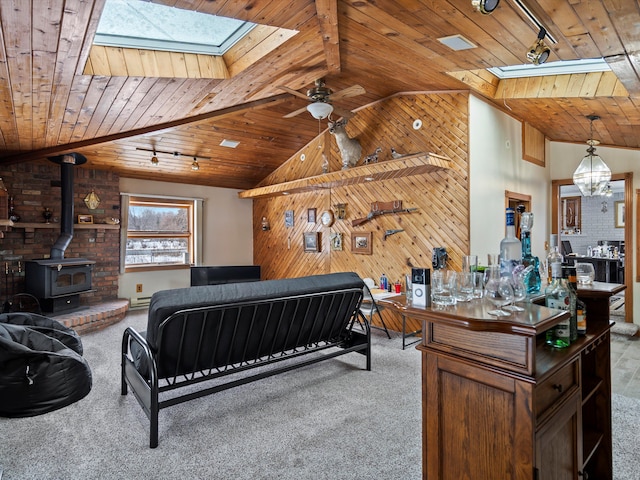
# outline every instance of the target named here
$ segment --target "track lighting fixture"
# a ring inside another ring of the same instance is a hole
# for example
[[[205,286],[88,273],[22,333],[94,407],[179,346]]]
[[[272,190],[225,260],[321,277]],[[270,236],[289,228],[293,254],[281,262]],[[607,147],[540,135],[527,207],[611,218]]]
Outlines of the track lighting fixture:
[[[492,13],[496,9],[499,4],[500,0],[471,0],[471,3],[475,10],[483,14],[487,15]]]
[[[550,48],[544,43],[544,39],[547,34],[546,30],[542,26],[535,43],[532,45],[526,55],[528,60],[535,65],[539,65],[546,62],[550,54]]]
[[[154,154],[151,158],[151,164],[156,167],[159,163],[159,160],[156,154],[164,154],[173,156],[176,159],[180,157],[189,157],[193,159],[191,166],[192,170],[197,171],[200,167],[197,159],[204,160],[209,160],[211,157],[198,156],[185,154],[177,151],[171,151],[173,152],[159,150],[155,149],[150,149],[139,147],[137,147],[136,150],[151,152]]]
[[[586,117],[590,120],[590,138],[586,143],[590,146],[587,150],[588,154],[584,157],[573,175],[573,182],[580,190],[583,196],[599,196],[603,194],[611,178],[611,171],[601,158],[595,152],[595,147],[599,142],[593,139],[593,121],[601,118],[595,115],[590,115]]]

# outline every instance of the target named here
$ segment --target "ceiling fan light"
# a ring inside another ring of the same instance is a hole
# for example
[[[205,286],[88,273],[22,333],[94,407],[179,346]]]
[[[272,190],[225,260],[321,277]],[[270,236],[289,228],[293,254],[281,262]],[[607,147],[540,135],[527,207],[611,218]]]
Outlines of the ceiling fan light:
[[[487,15],[492,13],[496,9],[499,4],[500,0],[471,0],[471,3],[475,10],[483,14]]]
[[[331,104],[323,102],[315,102],[308,105],[307,109],[311,115],[315,118],[319,120],[327,118],[332,112],[333,108]]]

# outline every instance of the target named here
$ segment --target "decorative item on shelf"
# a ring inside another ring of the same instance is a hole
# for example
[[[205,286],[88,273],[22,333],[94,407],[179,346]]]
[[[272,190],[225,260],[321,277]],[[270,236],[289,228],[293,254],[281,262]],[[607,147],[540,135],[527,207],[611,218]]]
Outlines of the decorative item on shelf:
[[[106,223],[112,225],[117,225],[120,223],[120,219],[119,218],[111,217],[106,220]]]
[[[352,253],[359,254],[372,255],[372,232],[355,232],[351,234],[351,245]]]
[[[84,202],[89,209],[93,210],[97,209],[100,204],[101,200],[100,199],[93,189],[92,190],[84,199]]]
[[[595,115],[590,115],[586,117],[590,120],[590,139],[586,142],[589,146],[587,155],[583,158],[573,175],[573,182],[580,190],[583,196],[599,196],[604,193],[611,178],[611,171],[601,158],[595,152],[595,147],[599,142],[593,139],[593,121],[601,118]]]
[[[384,241],[386,241],[388,237],[393,235],[404,231],[404,229],[389,229],[385,231],[383,238]]]
[[[292,210],[286,210],[285,213],[285,226],[286,228],[290,228],[294,226],[294,211]]]
[[[80,224],[93,224],[93,216],[91,215],[78,215],[77,220],[78,220],[77,223]]]
[[[42,213],[43,218],[45,219],[45,223],[48,224],[49,224],[53,215],[53,212],[47,207],[45,207]]]
[[[262,219],[261,223],[261,227],[263,231],[267,231],[270,230],[270,226],[269,222],[266,217],[263,216]]]
[[[331,227],[335,221],[335,217],[333,211],[329,210],[325,210],[321,215],[321,221],[324,227]]]
[[[375,151],[371,154],[367,155],[364,159],[362,164],[367,165],[371,163],[377,163],[378,161],[378,155],[381,153],[382,149],[381,147],[377,147]]]
[[[307,211],[307,222],[310,223],[316,223],[316,208],[309,208]]]
[[[329,162],[327,157],[323,152],[322,157],[323,160],[322,165],[322,173],[324,174],[328,173]]]
[[[331,250],[336,251],[342,251],[343,249],[343,234],[339,232],[333,232],[330,237],[331,249]]]
[[[329,133],[335,136],[336,140],[342,159],[343,170],[356,166],[362,154],[362,148],[360,142],[355,138],[350,138],[346,132],[345,126],[348,120],[344,119],[340,121],[332,122],[328,122],[329,129]]]
[[[339,203],[334,206],[336,214],[336,217],[341,220],[344,220],[346,217],[346,203]]]
[[[408,154],[402,154],[398,152],[397,151],[394,147],[391,147],[390,152],[391,150],[391,155],[393,159],[398,159],[410,155]]]
[[[304,232],[303,238],[304,240],[303,244],[305,252],[319,252],[320,250],[319,232]]]
[[[14,197],[10,195],[9,200],[8,215],[10,220],[13,222],[17,222],[21,220],[20,214],[19,216],[15,210],[14,199]]]
[[[394,213],[409,213],[417,210],[417,208],[402,208],[402,199],[389,202],[375,202],[371,204],[371,209],[367,216],[362,218],[356,219],[352,221],[352,226],[358,226],[371,220],[375,217],[378,216]]]

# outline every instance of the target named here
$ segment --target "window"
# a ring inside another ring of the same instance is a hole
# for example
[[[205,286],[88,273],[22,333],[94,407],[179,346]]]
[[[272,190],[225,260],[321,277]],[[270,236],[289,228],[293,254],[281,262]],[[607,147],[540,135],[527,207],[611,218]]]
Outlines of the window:
[[[194,263],[194,200],[147,198],[131,196],[128,203],[127,233],[125,255],[125,268],[157,267],[181,265],[189,265]]]

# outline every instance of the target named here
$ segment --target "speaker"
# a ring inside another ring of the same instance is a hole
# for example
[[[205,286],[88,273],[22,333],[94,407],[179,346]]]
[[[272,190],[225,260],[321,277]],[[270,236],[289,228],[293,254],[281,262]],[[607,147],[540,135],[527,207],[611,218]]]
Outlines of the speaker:
[[[431,306],[430,289],[430,270],[423,268],[412,268],[412,304],[418,306]]]

